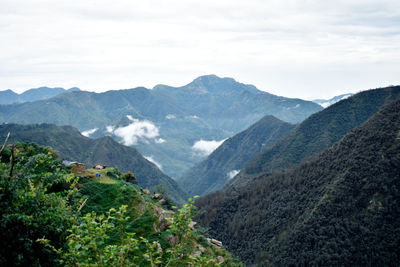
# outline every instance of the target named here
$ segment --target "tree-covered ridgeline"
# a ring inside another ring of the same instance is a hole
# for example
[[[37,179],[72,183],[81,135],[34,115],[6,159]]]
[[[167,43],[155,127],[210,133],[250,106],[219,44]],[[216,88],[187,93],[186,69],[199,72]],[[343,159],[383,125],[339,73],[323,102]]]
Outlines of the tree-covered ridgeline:
[[[198,200],[197,205],[206,211],[200,218],[203,225],[210,227],[210,233],[227,245],[228,249],[240,257],[245,263],[266,266],[399,266],[400,258],[400,99],[385,106],[365,123],[350,132],[331,148],[326,150],[319,156],[292,169],[259,176],[251,181],[244,187],[236,187],[229,191],[217,192]]]

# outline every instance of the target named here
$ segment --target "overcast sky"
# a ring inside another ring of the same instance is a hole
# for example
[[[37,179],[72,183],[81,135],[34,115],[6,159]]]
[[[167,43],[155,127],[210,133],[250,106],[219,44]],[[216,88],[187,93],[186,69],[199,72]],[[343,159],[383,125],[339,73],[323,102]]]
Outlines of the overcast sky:
[[[130,88],[141,86],[150,88],[159,83],[177,86],[185,85],[200,75],[215,74],[221,77],[231,77],[242,83],[252,84],[265,91],[284,96],[310,99],[331,97],[338,94],[385,86],[392,84],[400,84],[400,0],[301,0],[140,0],[62,0],[0,0],[0,90],[11,89],[18,92],[41,86],[79,87],[84,90],[95,91]]]

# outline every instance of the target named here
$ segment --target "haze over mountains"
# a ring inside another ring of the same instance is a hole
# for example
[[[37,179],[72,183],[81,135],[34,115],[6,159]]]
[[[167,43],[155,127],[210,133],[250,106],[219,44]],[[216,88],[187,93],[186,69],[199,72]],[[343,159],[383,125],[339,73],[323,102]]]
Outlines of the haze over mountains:
[[[313,102],[276,96],[259,90],[255,86],[239,83],[230,78],[220,78],[214,75],[201,76],[187,85],[180,87],[172,87],[164,85],[158,85],[151,90],[144,88],[138,88],[126,90],[110,91],[101,94],[82,91],[59,95],[49,99],[35,102],[0,106],[0,122],[12,122],[25,124],[36,123],[50,123],[58,125],[71,125],[93,138],[109,135],[123,144],[137,148],[142,154],[157,163],[165,173],[174,178],[180,177],[185,170],[206,157],[219,142],[245,129],[265,115],[272,115],[282,120],[295,123],[301,121],[313,113],[323,109]]]

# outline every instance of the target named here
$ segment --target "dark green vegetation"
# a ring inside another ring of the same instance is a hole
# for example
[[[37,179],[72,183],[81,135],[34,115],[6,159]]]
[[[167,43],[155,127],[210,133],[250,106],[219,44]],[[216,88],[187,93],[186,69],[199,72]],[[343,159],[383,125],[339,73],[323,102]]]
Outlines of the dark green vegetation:
[[[146,192],[137,186],[124,181],[125,176],[115,169],[102,170],[100,178],[92,175],[95,170],[74,173],[57,159],[57,153],[49,148],[40,147],[32,143],[17,143],[0,150],[0,237],[1,241],[0,252],[0,266],[188,266],[220,266],[222,262],[226,266],[239,266],[226,251],[211,244],[195,230],[190,227],[195,207],[190,203],[183,206],[175,212],[164,210],[160,201],[160,197]]]
[[[227,192],[217,192],[200,199],[197,205],[207,211],[202,217],[203,224],[210,227],[210,233],[225,243],[229,249],[247,263],[253,263],[262,266],[340,266],[398,266],[400,261],[400,100],[396,100],[380,109],[380,111],[360,126],[346,134],[340,141],[311,161],[305,162],[293,169],[260,176],[248,182],[245,187],[233,188]],[[375,95],[374,99],[381,104],[380,93],[394,90],[394,88],[367,92]],[[342,103],[364,99],[359,95]],[[346,119],[355,114],[350,113],[340,121],[345,126]]]
[[[155,191],[165,190],[167,195],[172,199],[178,203],[184,203],[187,195],[176,182],[159,170],[155,165],[144,158],[136,149],[122,145],[118,143],[108,136],[97,139],[91,139],[81,135],[77,129],[69,126],[57,126],[49,124],[19,125],[17,124],[4,124],[0,126],[0,140],[4,140],[8,132],[11,132],[10,142],[20,141],[25,142],[34,142],[40,145],[49,146],[58,151],[63,159],[85,163],[89,167],[99,164],[117,167],[120,171],[125,172],[131,171],[135,174],[140,186]]]
[[[394,86],[381,89],[377,89],[364,91],[337,103],[317,113],[312,115],[304,121],[294,130],[271,147],[264,150],[247,163],[244,169],[230,184],[239,184],[245,182],[251,177],[274,170],[287,168],[292,165],[300,163],[303,160],[319,153],[341,139],[345,134],[365,121],[373,115],[381,106],[394,100],[400,95],[400,86]]]
[[[187,171],[179,181],[185,190],[191,195],[202,195],[213,192],[220,189],[231,179],[233,175],[244,167],[245,163],[252,158],[263,149],[267,148],[273,144],[277,140],[292,130],[296,126],[284,122],[272,116],[267,115],[256,123],[244,131],[228,139],[203,161]]]
[[[47,99],[63,93],[68,92],[79,91],[80,89],[75,87],[70,89],[56,88],[41,87],[39,88],[31,89],[24,92],[20,94],[16,93],[11,90],[0,91],[0,104],[4,105],[5,104],[21,103],[26,102],[30,102]]]
[[[158,128],[160,134],[154,139],[147,139],[139,138],[134,146],[145,156],[151,156],[162,165],[162,169],[165,173],[174,178],[181,177],[184,171],[206,157],[192,149],[195,142],[201,140],[223,140],[245,129],[263,117],[268,114],[289,122],[300,122],[311,114],[322,109],[320,106],[310,101],[281,97],[264,92],[251,85],[241,84],[230,78],[220,78],[214,75],[200,77],[183,87],[171,87],[160,84],[151,90],[144,88],[104,92],[100,94],[82,91],[59,95],[50,99],[28,103],[9,105],[0,105],[0,122],[10,122],[26,124],[37,123],[50,123],[58,125],[72,125],[82,131],[99,128],[92,136],[97,138],[108,134],[106,126],[121,127],[133,123],[125,118],[129,115],[141,121],[148,120]],[[117,135],[111,134],[114,139],[122,141]],[[156,142],[157,138],[162,138],[165,142]]]

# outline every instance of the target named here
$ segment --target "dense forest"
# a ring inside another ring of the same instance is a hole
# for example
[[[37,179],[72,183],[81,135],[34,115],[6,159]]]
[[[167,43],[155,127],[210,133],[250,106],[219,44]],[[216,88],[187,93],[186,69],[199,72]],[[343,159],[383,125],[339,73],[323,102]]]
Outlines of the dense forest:
[[[350,132],[331,148],[326,150],[319,156],[292,169],[262,175],[249,182],[246,187],[233,187],[228,191],[220,191],[199,199],[196,204],[206,212],[198,218],[203,225],[210,228],[210,233],[226,244],[229,250],[240,257],[245,263],[263,266],[307,266],[398,266],[400,259],[400,99],[385,106],[365,123]]]

